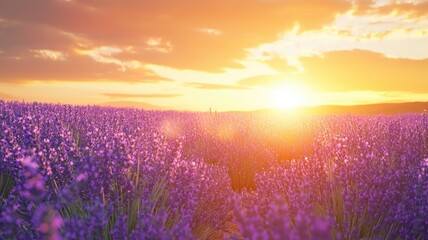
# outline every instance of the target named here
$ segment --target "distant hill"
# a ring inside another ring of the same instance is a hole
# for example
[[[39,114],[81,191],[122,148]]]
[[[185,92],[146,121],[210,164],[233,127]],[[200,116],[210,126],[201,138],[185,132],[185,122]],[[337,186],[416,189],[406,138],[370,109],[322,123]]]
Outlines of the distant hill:
[[[347,106],[333,105],[329,105],[309,107],[305,107],[293,110],[294,111],[299,113],[308,114],[389,114],[412,113],[421,113],[428,109],[428,102],[408,102],[404,103],[382,103],[378,104],[358,105]],[[278,110],[270,109],[262,109],[255,112],[272,112]]]

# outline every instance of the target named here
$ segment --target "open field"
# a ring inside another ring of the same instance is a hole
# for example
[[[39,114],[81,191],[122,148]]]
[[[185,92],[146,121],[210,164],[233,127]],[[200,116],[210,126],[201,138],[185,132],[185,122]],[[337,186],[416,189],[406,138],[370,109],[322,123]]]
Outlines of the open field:
[[[202,113],[167,111],[149,111],[89,106],[79,106],[8,102],[0,101],[0,239],[263,239],[428,239],[428,114],[376,115],[310,115],[292,116],[264,113]]]

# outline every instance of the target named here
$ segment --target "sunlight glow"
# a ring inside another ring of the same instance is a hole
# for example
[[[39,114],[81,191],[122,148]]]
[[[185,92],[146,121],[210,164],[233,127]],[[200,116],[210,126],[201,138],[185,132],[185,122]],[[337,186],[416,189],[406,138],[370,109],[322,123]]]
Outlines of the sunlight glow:
[[[308,99],[305,87],[303,85],[295,83],[291,83],[286,85],[277,87],[278,88],[273,89],[271,102],[273,107],[279,109],[292,109],[306,105],[307,105],[307,99]]]

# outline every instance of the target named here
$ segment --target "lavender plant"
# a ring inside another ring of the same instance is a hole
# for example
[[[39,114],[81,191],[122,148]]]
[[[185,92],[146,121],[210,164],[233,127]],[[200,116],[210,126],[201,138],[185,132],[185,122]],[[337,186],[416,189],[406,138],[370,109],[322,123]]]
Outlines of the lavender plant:
[[[196,113],[169,111],[150,111],[89,106],[77,106],[0,101],[0,239],[216,239],[220,238],[243,239],[428,239],[428,117],[424,114],[385,116],[302,116],[298,119],[247,113]]]

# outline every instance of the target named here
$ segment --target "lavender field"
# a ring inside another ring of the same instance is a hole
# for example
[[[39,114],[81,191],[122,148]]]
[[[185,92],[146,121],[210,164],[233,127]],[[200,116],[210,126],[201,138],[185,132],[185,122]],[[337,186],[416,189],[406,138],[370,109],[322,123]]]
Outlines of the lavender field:
[[[283,116],[272,114],[242,113],[202,113],[167,111],[149,111],[89,106],[78,106],[9,102],[0,101],[0,239],[428,239],[428,114],[354,116]]]

